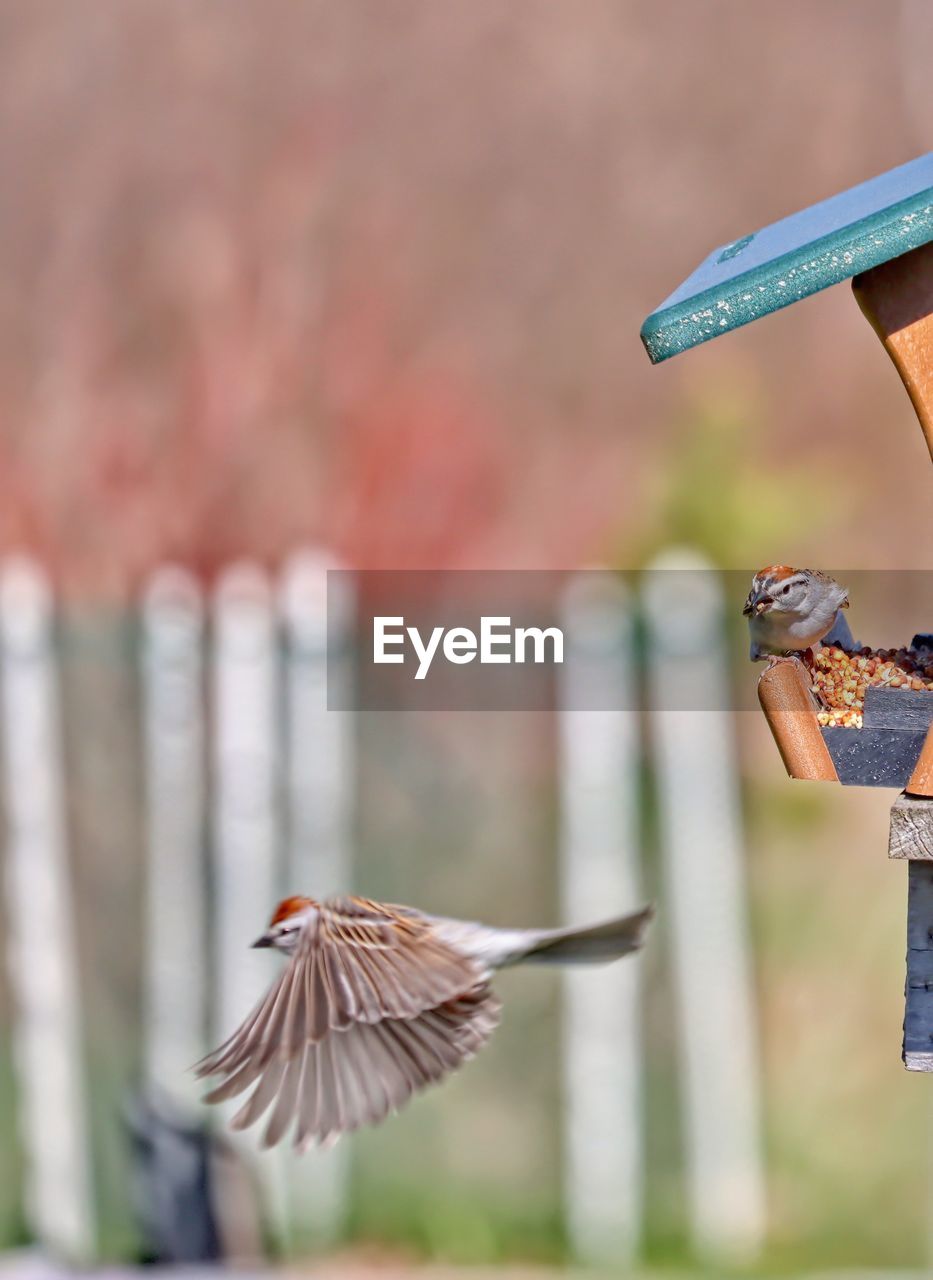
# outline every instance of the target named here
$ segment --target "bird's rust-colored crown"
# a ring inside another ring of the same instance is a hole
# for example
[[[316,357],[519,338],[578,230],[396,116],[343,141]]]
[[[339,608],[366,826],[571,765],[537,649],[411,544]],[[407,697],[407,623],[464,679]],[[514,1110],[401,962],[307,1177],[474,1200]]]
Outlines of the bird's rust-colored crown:
[[[304,911],[309,907],[315,905],[314,900],[303,896],[291,896],[282,900],[278,905],[270,921],[270,927],[276,926],[294,915]]]
[[[797,574],[800,571],[787,565],[769,565],[758,570],[756,577],[760,579],[768,578],[779,581]]]

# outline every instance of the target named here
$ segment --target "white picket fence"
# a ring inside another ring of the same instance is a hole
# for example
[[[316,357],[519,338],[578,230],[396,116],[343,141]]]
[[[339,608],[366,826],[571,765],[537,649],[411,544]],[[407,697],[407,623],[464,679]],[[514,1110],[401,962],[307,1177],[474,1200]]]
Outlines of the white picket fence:
[[[258,998],[261,978],[243,942],[281,888],[309,886],[322,893],[353,886],[352,827],[356,790],[352,715],[327,708],[327,634],[337,640],[329,680],[345,683],[353,603],[344,573],[333,579],[327,619],[327,558],[309,551],[293,558],[276,584],[255,564],[231,565],[208,600],[189,573],[169,566],[155,575],[142,603],[142,674],[147,812],[145,1069],[148,1081],[189,1106],[196,1096],[187,1067]],[[596,918],[643,902],[639,821],[641,732],[634,634],[636,608],[642,611],[648,636],[651,736],[662,820],[665,932],[671,939],[691,1225],[697,1250],[714,1259],[748,1259],[761,1246],[765,1216],[756,1035],[742,870],[740,814],[726,696],[721,591],[715,576],[682,559],[655,565],[639,602],[608,574],[572,579],[562,605],[568,657],[558,679],[561,906],[567,920]],[[66,829],[53,609],[49,586],[38,566],[18,559],[0,567],[0,702],[8,840],[5,856],[8,965],[18,1014],[15,1032],[28,1217],[36,1237],[62,1256],[79,1260],[93,1257],[96,1214],[90,1178]],[[632,963],[566,976],[564,1020],[564,1187],[568,1229],[577,1254],[593,1262],[638,1258],[645,1201],[642,958]],[[347,1143],[327,1153],[265,1157],[260,1166],[270,1222],[286,1245],[304,1207],[313,1203],[317,1233],[339,1238],[352,1195]],[[706,710],[689,710],[670,700],[670,671],[711,691]],[[215,954],[207,956],[208,916]],[[215,900],[208,902],[208,858]]]

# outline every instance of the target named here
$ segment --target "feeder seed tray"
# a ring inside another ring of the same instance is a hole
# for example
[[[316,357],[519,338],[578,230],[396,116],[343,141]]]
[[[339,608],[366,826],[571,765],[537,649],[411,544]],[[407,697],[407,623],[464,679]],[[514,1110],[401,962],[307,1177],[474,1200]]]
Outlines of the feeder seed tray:
[[[835,724],[821,725],[818,717],[822,707],[812,689],[813,677],[799,660],[793,659],[768,668],[758,680],[759,699],[786,768],[792,778],[839,782],[845,785],[893,786],[917,795],[933,796],[933,690],[869,686],[865,692],[861,728]]]

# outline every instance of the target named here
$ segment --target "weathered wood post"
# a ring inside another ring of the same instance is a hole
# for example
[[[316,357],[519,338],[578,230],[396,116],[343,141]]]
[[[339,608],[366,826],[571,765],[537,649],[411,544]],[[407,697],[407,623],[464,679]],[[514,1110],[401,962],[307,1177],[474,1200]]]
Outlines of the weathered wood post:
[[[902,1056],[906,1069],[914,1071],[933,1072],[933,800],[903,794],[892,807],[888,855],[893,859],[908,860],[907,970],[905,988],[905,1012]]]

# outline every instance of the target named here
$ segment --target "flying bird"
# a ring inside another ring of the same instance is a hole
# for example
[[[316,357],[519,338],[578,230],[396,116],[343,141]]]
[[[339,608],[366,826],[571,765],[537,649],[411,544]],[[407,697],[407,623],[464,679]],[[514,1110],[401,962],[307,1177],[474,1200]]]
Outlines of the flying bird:
[[[849,606],[848,591],[831,577],[820,571],[776,565],[761,569],[754,577],[742,613],[749,618],[750,656],[751,661],[766,659],[773,661],[810,650],[833,630],[838,611]]]
[[[195,1067],[198,1077],[222,1077],[205,1099],[214,1104],[255,1088],[231,1122],[234,1129],[246,1129],[272,1108],[261,1144],[271,1148],[284,1137],[294,1120],[294,1146],[301,1152],[315,1144],[328,1145],[346,1132],[381,1121],[422,1088],[440,1081],[483,1048],[499,1022],[501,1006],[490,985],[495,970],[522,962],[570,964],[609,962],[640,948],[653,907],[594,926],[551,930],[505,929],[424,914],[412,908],[347,896],[322,902],[293,896],[278,905],[267,930],[253,945],[279,949],[290,959],[264,998],[228,1040]]]

